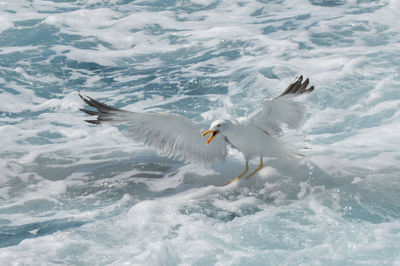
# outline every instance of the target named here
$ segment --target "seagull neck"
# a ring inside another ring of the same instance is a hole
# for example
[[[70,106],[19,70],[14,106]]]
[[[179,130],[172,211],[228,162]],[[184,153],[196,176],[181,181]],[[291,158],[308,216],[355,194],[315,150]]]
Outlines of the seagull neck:
[[[242,124],[240,121],[240,120],[235,119],[233,120],[227,120],[226,123],[224,130],[223,134],[224,133],[226,135],[230,135],[230,133],[234,133],[236,128]]]
[[[245,117],[240,117],[236,119],[231,121],[232,124],[237,125],[244,125],[248,123],[248,119]]]

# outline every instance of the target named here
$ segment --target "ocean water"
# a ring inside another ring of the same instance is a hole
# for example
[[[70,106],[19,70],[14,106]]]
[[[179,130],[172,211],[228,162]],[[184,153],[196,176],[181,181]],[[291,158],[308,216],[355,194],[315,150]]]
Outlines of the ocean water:
[[[155,0],[151,1],[107,0],[103,1],[85,0],[5,0],[0,5],[0,265],[365,265],[400,265],[400,0],[242,0]],[[169,158],[125,137],[122,127],[88,125],[83,120],[88,118],[77,109],[85,107],[78,95],[78,91],[109,104],[134,111],[166,111],[183,115],[206,125],[217,118],[231,118],[248,115],[258,108],[265,98],[276,96],[299,74],[309,77],[316,90],[307,98],[308,114],[302,131],[310,148],[303,160],[270,159],[266,161],[266,167],[251,179],[224,186],[225,182],[243,171],[243,160],[238,152],[230,151],[226,164],[218,163],[210,167]]]

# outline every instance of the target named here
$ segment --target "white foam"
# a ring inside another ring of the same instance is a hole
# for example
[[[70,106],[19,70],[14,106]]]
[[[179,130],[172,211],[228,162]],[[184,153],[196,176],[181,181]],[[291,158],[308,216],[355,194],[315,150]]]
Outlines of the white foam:
[[[13,27],[13,25],[12,21],[11,21],[5,17],[0,17],[0,32],[3,31],[7,30],[8,29]]]

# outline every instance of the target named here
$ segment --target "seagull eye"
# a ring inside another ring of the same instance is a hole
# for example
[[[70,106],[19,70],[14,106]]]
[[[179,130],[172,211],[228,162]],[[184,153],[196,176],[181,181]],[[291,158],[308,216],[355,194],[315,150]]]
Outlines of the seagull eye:
[[[218,124],[217,127],[221,127],[221,124]]]

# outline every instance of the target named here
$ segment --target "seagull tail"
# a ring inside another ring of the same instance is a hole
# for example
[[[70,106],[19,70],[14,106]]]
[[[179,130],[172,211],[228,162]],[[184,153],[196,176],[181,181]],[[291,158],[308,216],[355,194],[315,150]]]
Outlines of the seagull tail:
[[[307,156],[307,151],[311,150],[311,148],[307,146],[307,140],[306,140],[304,135],[294,131],[281,137],[280,141],[282,142],[282,149],[283,157],[285,157],[291,159],[301,159]]]

